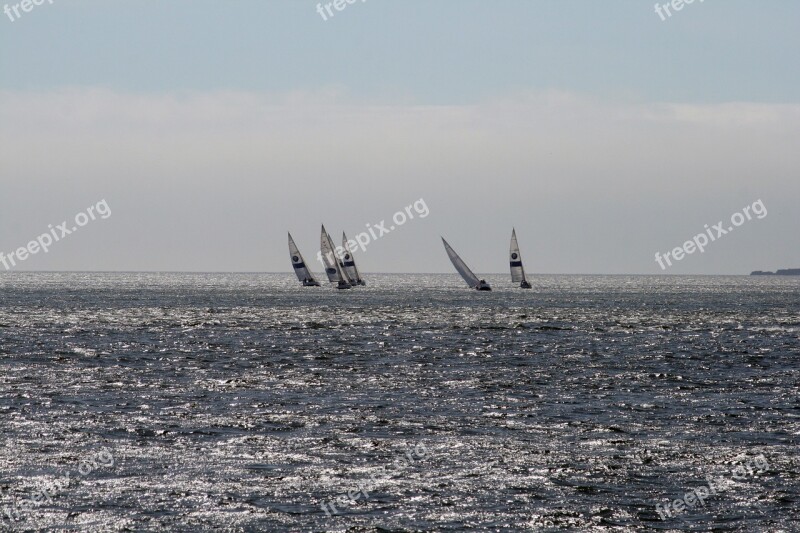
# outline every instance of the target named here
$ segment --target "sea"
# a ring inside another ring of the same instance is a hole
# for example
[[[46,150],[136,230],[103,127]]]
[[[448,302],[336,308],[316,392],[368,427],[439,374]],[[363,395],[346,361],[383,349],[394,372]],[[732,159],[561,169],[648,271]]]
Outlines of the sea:
[[[493,292],[470,291],[456,275],[366,274],[367,286],[341,292],[330,286],[303,289],[291,274],[226,273],[5,273],[0,279],[0,531],[620,531],[800,531],[800,277],[534,275],[532,291],[518,289],[506,275],[488,276]]]

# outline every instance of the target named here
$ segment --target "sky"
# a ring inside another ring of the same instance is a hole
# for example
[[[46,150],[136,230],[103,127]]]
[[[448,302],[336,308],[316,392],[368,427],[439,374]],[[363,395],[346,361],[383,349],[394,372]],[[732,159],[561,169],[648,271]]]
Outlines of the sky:
[[[286,232],[291,234],[315,271],[321,223],[334,237],[376,234],[355,257],[364,272],[453,272],[439,237],[445,237],[477,273],[506,273],[511,227],[515,227],[528,273],[667,274],[746,274],[754,270],[800,267],[800,149],[800,3],[793,0],[696,0],[667,16],[648,1],[532,0],[357,0],[328,16],[324,3],[301,0],[52,0],[24,11],[12,1],[0,16],[0,251],[7,256],[66,221],[70,233],[16,263],[11,270],[223,271],[289,272]],[[663,269],[655,259],[721,223],[726,233]],[[102,201],[111,215],[74,221]],[[733,229],[730,217],[752,215]],[[377,237],[376,224],[395,228]],[[397,211],[415,216],[398,224]]]

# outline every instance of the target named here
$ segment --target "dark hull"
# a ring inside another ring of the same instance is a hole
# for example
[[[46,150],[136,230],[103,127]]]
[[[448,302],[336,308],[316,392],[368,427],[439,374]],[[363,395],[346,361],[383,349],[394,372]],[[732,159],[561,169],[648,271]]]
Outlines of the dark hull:
[[[491,288],[489,284],[484,280],[480,280],[480,282],[475,288],[476,290],[481,291],[491,291]]]

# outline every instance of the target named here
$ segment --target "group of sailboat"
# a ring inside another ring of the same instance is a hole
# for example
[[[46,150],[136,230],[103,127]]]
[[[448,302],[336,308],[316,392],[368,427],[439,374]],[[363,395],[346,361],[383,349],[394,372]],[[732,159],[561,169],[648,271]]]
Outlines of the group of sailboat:
[[[352,252],[347,245],[347,237],[343,232],[341,254],[337,254],[332,240],[322,224],[320,248],[322,261],[329,281],[336,284],[336,289],[349,289],[353,287],[366,285],[356,265]],[[443,237],[443,243],[448,256],[456,269],[470,288],[481,291],[492,291],[490,285],[483,279],[478,278]],[[288,241],[290,256],[295,273],[304,287],[309,286],[319,287],[320,285],[306,263],[289,232]],[[520,284],[520,288],[528,289],[532,287],[525,274],[515,230],[512,229],[509,257],[512,282]]]
[[[346,236],[343,232],[342,251],[341,257],[337,254],[330,236],[322,224],[320,249],[322,261],[325,267],[326,275],[331,283],[335,283],[337,289],[349,289],[353,287],[366,285],[356,265],[351,250],[348,249]],[[320,283],[316,279],[311,271],[307,266],[303,257],[296,245],[290,233],[288,239],[290,256],[295,273],[303,286],[312,286],[319,287]]]
[[[442,238],[443,243],[448,256],[456,269],[470,288],[481,291],[492,291],[490,285],[483,279],[479,279],[460,257],[452,248],[446,240]],[[533,287],[526,277],[516,236],[515,229],[512,228],[512,232],[509,255],[510,266],[512,282],[516,283],[520,283],[520,288],[529,289]]]

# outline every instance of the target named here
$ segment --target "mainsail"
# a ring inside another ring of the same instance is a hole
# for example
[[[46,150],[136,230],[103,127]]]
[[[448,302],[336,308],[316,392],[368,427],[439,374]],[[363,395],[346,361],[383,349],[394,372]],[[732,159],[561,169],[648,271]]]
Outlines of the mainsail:
[[[355,263],[352,251],[348,249],[347,242],[347,237],[343,231],[343,238],[342,243],[344,252],[342,258],[345,273],[348,276],[352,283],[359,285],[365,285],[365,284]]]
[[[479,285],[481,280],[475,275],[458,255],[450,246],[444,238],[442,238],[445,248],[450,259],[456,269],[470,288],[475,288]]]
[[[512,233],[510,245],[510,266],[512,281],[516,283],[526,281],[526,278],[515,231],[515,229],[512,229]]]
[[[307,266],[302,255],[296,245],[290,233],[288,235],[288,243],[291,261],[295,272],[299,281],[303,282],[304,285],[313,285],[318,286],[319,284],[310,270]]]
[[[341,289],[345,285],[350,286],[350,282],[346,274],[342,269],[335,253],[333,243],[330,237],[322,224],[321,233],[321,254],[323,263],[325,266],[326,273],[330,282],[338,283]]]

